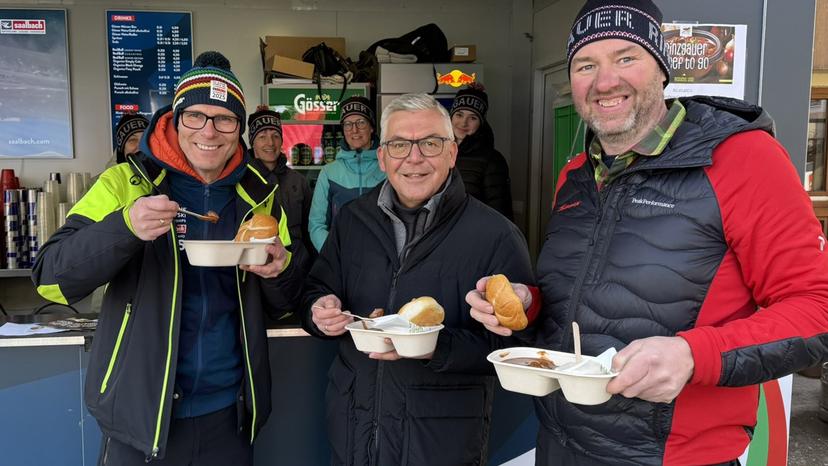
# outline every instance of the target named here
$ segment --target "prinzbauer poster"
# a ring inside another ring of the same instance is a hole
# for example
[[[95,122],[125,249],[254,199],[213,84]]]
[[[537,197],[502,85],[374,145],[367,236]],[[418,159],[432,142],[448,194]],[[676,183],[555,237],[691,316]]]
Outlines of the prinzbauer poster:
[[[111,122],[113,147],[114,143],[114,130],[124,113],[138,113],[150,120],[153,113],[164,106],[171,104],[176,85],[183,72],[192,68],[192,35],[191,14],[186,12],[120,11],[107,11],[107,24]]]
[[[747,25],[701,24],[664,23],[662,27],[664,39],[671,62],[671,80],[665,91],[665,95],[670,98],[697,95],[722,96],[743,99],[745,84],[746,38]]]
[[[68,54],[66,10],[0,9],[0,158],[73,158],[73,151]]]

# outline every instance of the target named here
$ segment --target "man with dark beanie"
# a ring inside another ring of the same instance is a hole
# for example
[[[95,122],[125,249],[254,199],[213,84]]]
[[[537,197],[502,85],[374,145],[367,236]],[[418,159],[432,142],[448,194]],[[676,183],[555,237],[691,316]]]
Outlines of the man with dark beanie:
[[[611,366],[618,373],[606,387],[610,400],[594,407],[569,403],[559,390],[535,400],[540,426],[536,455],[538,465],[735,465],[749,443],[757,418],[759,384],[817,364],[828,355],[828,263],[823,232],[786,150],[773,138],[773,119],[759,107],[740,100],[702,96],[663,100],[670,69],[660,29],[662,14],[650,0],[589,0],[575,19],[567,49],[573,102],[588,127],[585,151],[569,162],[560,175],[546,240],[536,266],[543,306],[535,328],[514,334],[529,345],[573,351],[572,322],[579,323],[583,353],[595,356],[612,347],[618,349]],[[484,278],[467,297],[473,317],[500,335],[512,333],[498,324],[481,295]],[[536,301],[523,285],[516,285],[526,304]]]
[[[244,93],[226,58],[215,51],[199,54],[192,69],[184,73],[176,87],[172,106],[157,111],[143,136],[138,153],[128,161],[107,169],[84,197],[70,211],[65,225],[50,238],[39,254],[32,277],[44,298],[63,303],[76,302],[101,285],[107,283],[86,376],[85,402],[104,435],[99,461],[101,465],[252,465],[252,443],[270,413],[270,378],[264,313],[291,305],[301,291],[296,267],[291,266],[291,243],[286,217],[275,197],[276,188],[247,164],[241,134],[246,119]],[[181,240],[232,240],[241,223],[256,213],[275,216],[279,223],[278,239],[266,246],[269,256],[266,264],[231,267],[197,267],[190,264]],[[178,212],[179,206],[194,212],[216,212],[219,220],[210,223]]]
[[[270,184],[277,185],[276,198],[286,213],[289,231],[295,248],[301,243],[307,254],[303,254],[301,262],[297,261],[296,265],[305,271],[309,269],[316,251],[311,242],[308,230],[308,218],[313,194],[305,177],[287,166],[287,158],[282,149],[282,127],[279,114],[262,104],[248,119],[248,140],[251,147],[248,151],[252,166],[267,179]],[[278,310],[282,314],[296,310],[291,308]],[[293,260],[299,259],[298,255],[294,254]]]
[[[483,86],[475,83],[457,92],[450,112],[453,130],[458,146],[457,166],[468,194],[480,200],[505,216],[508,220],[513,220],[511,190],[508,164],[501,153],[494,148],[494,136],[486,117],[488,106],[488,97]]]
[[[115,153],[116,163],[122,163],[126,161],[126,156],[137,152],[141,137],[149,125],[149,121],[141,115],[136,113],[126,113],[120,119],[115,132]]]

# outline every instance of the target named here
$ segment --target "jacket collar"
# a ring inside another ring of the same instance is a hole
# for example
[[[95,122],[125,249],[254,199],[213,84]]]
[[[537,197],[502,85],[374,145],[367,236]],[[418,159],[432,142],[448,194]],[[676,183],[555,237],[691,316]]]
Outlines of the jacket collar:
[[[167,168],[161,165],[156,159],[141,152],[128,156],[128,160],[136,176],[136,184],[145,181],[149,181],[152,194],[170,194],[169,181],[167,174]],[[256,205],[266,200],[275,189],[276,185],[269,183],[265,174],[260,171],[248,160],[244,166],[239,167],[238,171],[240,176],[236,185],[236,191],[252,205]]]
[[[463,209],[469,200],[459,173],[455,167],[450,173],[448,182],[436,204],[432,219],[428,219],[430,223],[425,233],[406,261],[407,264],[414,264],[427,255],[441,243],[442,237],[434,233],[451,227],[458,220]],[[400,260],[396,248],[396,240],[393,228],[393,220],[387,214],[380,203],[380,194],[385,188],[386,182],[376,187],[364,197],[358,199],[353,203],[360,203],[353,209],[354,215],[367,225],[370,230],[381,239],[379,242],[393,260]]]
[[[687,112],[684,122],[679,126],[662,154],[658,157],[642,157],[624,172],[629,173],[634,171],[664,169],[699,167],[712,165],[712,154],[716,147],[729,137],[738,133],[754,130],[762,130],[774,135],[774,123],[769,114],[759,107],[741,100],[723,97],[695,96],[679,99]]]
[[[466,155],[470,155],[480,150],[489,149],[494,149],[494,135],[490,126],[486,120],[482,120],[480,126],[476,132],[466,137],[458,146],[458,157]]]

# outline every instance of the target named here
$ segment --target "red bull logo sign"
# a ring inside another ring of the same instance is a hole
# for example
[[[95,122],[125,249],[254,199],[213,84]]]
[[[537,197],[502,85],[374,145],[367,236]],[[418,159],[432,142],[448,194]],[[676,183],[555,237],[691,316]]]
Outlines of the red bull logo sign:
[[[476,81],[476,73],[467,74],[457,69],[455,69],[446,74],[436,73],[437,84],[441,85],[448,85],[455,88],[470,84]]]

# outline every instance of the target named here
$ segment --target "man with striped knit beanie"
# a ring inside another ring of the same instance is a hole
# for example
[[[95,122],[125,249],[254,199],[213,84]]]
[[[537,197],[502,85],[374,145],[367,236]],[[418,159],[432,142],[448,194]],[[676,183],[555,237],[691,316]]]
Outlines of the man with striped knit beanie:
[[[252,465],[252,443],[270,414],[270,372],[264,316],[274,309],[292,308],[299,297],[302,276],[292,264],[287,219],[275,196],[276,187],[248,167],[241,135],[245,124],[245,102],[242,88],[225,57],[217,52],[203,52],[177,84],[172,105],[157,111],[142,138],[138,155],[105,171],[68,217],[66,227],[58,231],[39,257],[35,279],[49,299],[72,303],[108,281],[86,379],[85,402],[104,433],[99,464],[135,465]],[[268,256],[266,264],[231,267],[196,267],[182,243],[194,240],[233,240],[239,226],[253,214],[268,214],[278,219],[278,237],[266,247]],[[216,212],[219,220],[210,223],[178,212],[180,208],[199,213]],[[84,265],[62,274],[62,261]]]

